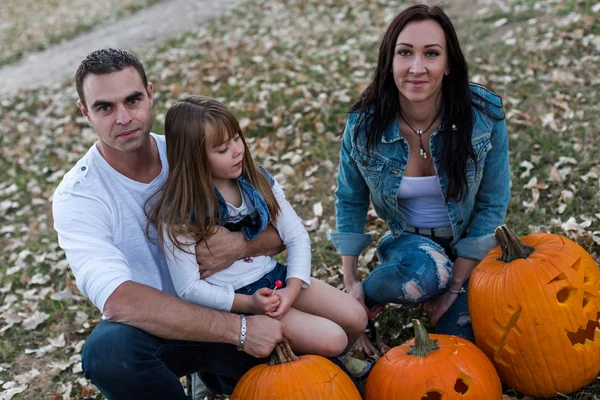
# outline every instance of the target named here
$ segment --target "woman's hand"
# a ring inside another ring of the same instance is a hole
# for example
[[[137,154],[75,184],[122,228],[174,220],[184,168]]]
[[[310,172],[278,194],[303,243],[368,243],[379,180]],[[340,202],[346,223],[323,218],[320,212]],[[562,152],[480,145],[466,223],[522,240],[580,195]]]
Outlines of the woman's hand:
[[[358,281],[355,282],[350,284],[346,284],[346,290],[348,294],[357,300],[364,307],[368,314],[369,311],[366,306],[365,302],[365,298],[364,289],[362,282]]]
[[[374,356],[377,357],[381,357],[382,353],[378,348],[371,343],[366,333],[362,333],[357,340],[354,349],[365,354],[365,356],[370,357]]]
[[[423,304],[423,310],[430,318],[433,326],[436,326],[439,320],[448,310],[457,299],[459,295],[448,291],[433,299],[428,301]]]

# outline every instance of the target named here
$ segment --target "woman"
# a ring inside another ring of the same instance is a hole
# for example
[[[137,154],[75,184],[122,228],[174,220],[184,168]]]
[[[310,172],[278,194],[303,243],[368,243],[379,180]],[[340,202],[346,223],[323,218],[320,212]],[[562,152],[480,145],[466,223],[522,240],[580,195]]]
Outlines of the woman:
[[[337,231],[330,232],[330,238],[342,257],[346,290],[372,312],[387,303],[420,304],[429,316],[438,333],[452,334],[474,340],[469,317],[466,291],[469,275],[477,264],[496,243],[492,231],[504,221],[510,196],[510,179],[507,130],[500,98],[486,88],[468,82],[468,68],[452,24],[441,8],[416,5],[403,10],[390,24],[381,43],[377,69],[373,80],[350,111],[343,135],[339,168],[336,209]],[[364,230],[370,199],[379,217],[387,222],[389,230],[380,241],[377,251],[379,263],[363,283],[357,276],[357,257],[372,239]],[[363,334],[356,345],[369,355],[379,354],[379,350]]]

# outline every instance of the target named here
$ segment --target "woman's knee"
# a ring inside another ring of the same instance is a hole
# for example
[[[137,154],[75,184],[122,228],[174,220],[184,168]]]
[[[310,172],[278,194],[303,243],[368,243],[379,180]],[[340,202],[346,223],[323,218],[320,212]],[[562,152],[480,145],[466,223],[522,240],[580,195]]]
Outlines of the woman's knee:
[[[365,293],[368,298],[376,303],[385,303],[390,302],[415,304],[424,302],[442,293],[451,281],[452,273],[452,262],[441,246],[429,239],[415,235],[409,235],[412,236],[403,242],[403,249],[397,260],[389,260],[377,266],[365,281]]]

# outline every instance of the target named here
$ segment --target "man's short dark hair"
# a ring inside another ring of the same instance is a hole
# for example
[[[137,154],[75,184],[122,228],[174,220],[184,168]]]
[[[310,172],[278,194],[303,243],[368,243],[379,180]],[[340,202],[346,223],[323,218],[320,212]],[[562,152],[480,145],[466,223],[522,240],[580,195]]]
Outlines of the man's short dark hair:
[[[124,50],[109,48],[95,51],[91,53],[83,60],[79,66],[75,76],[76,86],[80,101],[87,108],[83,88],[83,82],[88,73],[100,75],[107,74],[120,71],[130,66],[136,69],[145,88],[147,85],[147,79],[144,68],[139,60],[132,54]]]

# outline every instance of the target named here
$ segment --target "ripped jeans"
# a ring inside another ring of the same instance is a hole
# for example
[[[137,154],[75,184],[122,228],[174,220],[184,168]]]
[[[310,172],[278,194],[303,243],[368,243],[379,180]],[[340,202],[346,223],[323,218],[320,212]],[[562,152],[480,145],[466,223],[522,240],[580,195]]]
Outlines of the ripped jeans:
[[[377,250],[377,255],[380,263],[363,282],[367,306],[371,307],[377,304],[395,303],[400,304],[420,304],[434,298],[447,291],[452,279],[452,266],[455,259],[450,247],[451,239],[430,238],[416,234],[404,233],[396,239],[388,233],[381,241]],[[440,319],[436,327],[436,333],[456,335],[474,342],[474,337],[470,321],[467,298],[467,293],[462,293],[444,315]],[[467,290],[468,280],[463,287]]]

